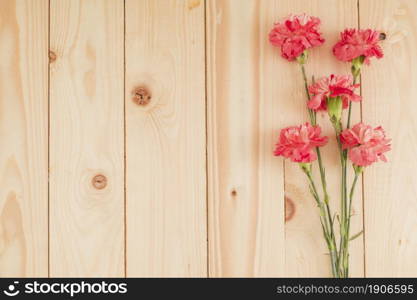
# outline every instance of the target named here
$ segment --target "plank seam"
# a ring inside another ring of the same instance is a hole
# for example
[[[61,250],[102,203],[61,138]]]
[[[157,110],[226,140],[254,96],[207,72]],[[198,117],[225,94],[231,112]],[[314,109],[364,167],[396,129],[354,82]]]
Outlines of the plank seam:
[[[47,107],[48,111],[48,119],[47,123],[48,129],[47,152],[47,210],[48,217],[47,224],[47,232],[48,236],[47,251],[47,277],[49,278],[51,277],[50,270],[50,212],[50,68],[51,66],[49,58],[49,54],[51,50],[50,45],[50,21],[51,15],[50,4],[50,0],[48,0],[48,53],[46,53],[48,59],[47,60],[48,66],[47,91],[48,103]]]
[[[208,160],[208,87],[207,89],[208,84],[207,80],[208,76],[207,71],[208,73],[208,67],[207,46],[208,48],[207,39],[207,2],[208,1],[204,0],[204,52],[205,70],[204,74],[205,78],[204,77],[205,87],[205,144],[206,142],[205,149],[206,149],[205,153],[206,159],[205,163],[206,185],[206,265],[207,263],[206,270],[206,277],[209,278],[210,276],[210,268],[209,235],[209,200],[208,195],[209,191],[209,187]]]
[[[285,201],[286,193],[286,178],[285,180],[286,172],[285,165],[285,161],[283,158],[282,162],[283,176],[283,188],[284,192],[282,202],[283,200],[283,205],[280,207],[284,210],[282,214],[283,220],[283,230],[284,238],[283,257],[284,263],[283,267],[283,271],[282,274],[286,274],[286,242],[287,238],[286,231],[286,219],[285,221],[286,213],[286,199]]]
[[[366,277],[366,249],[365,228],[365,207],[364,178],[364,174],[362,174],[361,177],[361,184],[362,192],[361,190],[362,210],[362,226],[363,234],[362,238],[363,242],[363,276]],[[357,19],[358,21],[357,24],[359,30],[361,28],[360,23],[360,0],[357,0]],[[363,104],[364,103],[360,102],[360,117],[361,123],[363,120]],[[359,84],[360,82],[359,90],[361,97],[362,95],[362,76],[360,73],[359,78]]]
[[[127,208],[126,185],[126,0],[124,0],[123,3],[123,127],[124,137],[123,141],[124,149],[124,160],[123,173],[124,179],[123,177],[124,185],[124,277],[127,278]]]

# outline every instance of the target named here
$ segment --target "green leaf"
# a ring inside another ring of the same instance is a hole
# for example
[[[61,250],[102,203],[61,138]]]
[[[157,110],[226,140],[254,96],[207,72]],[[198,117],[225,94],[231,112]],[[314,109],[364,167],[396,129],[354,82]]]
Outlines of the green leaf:
[[[340,226],[341,222],[339,217],[340,216],[335,214],[337,220]]]
[[[348,240],[351,241],[359,237],[363,232],[363,230],[361,230],[361,231],[354,235]]]

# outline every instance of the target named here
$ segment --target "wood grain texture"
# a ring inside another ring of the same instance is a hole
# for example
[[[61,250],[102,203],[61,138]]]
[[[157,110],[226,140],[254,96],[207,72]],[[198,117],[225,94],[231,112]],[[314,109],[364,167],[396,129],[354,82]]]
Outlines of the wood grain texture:
[[[386,1],[360,0],[360,24],[362,28],[377,28],[386,33],[387,39],[383,42],[384,58],[378,61],[373,60],[370,67],[366,67],[362,72],[363,94],[363,120],[375,126],[382,125],[392,139],[393,150],[388,154],[389,164],[380,163],[374,165],[365,171],[364,179],[366,258],[366,277],[417,277],[417,235],[417,180],[415,174],[417,166],[417,129],[415,98],[417,91],[417,59],[415,53],[417,45],[417,2],[412,0]]]
[[[207,9],[208,101],[209,207],[210,275],[218,276],[330,276],[327,252],[320,228],[317,208],[309,193],[306,181],[298,166],[290,162],[285,162],[285,197],[282,183],[284,179],[281,159],[273,158],[272,152],[279,129],[285,126],[298,124],[307,120],[304,92],[301,73],[296,63],[290,63],[279,57],[279,51],[268,44],[267,37],[273,23],[291,13],[304,12],[321,17],[325,22],[322,27],[328,41],[325,46],[313,51],[307,67],[309,74],[324,76],[340,72],[349,72],[348,66],[337,62],[331,54],[331,46],[336,42],[339,32],[346,27],[357,27],[356,1],[271,1],[258,2],[224,1],[210,1]],[[325,151],[327,165],[338,166],[338,159],[333,130],[325,117],[319,118],[325,133],[334,138]],[[359,277],[363,272],[363,244],[358,240],[351,246],[352,274]],[[333,209],[339,209],[339,169],[329,167],[327,171],[330,192],[334,197],[332,203]],[[355,217],[352,226],[354,231],[362,228],[361,200],[360,191],[354,202]],[[354,119],[359,120],[359,106],[354,109]],[[284,225],[284,207],[286,211],[286,224]]]
[[[295,212],[292,218],[286,222],[285,231],[285,275],[291,277],[326,277],[331,275],[328,251],[322,235],[318,214],[318,209],[309,191],[307,179],[300,169],[298,165],[289,161],[285,161],[285,195],[286,203],[293,206]],[[356,28],[358,23],[357,1],[353,0],[344,1],[320,0],[315,1],[293,0],[279,1],[275,17],[271,22],[279,20],[291,13],[299,13],[304,12],[310,15],[319,17],[322,21],[321,30],[326,40],[323,45],[310,51],[310,55],[306,67],[309,83],[313,75],[316,79],[333,74],[350,74],[349,64],[339,62],[332,54],[332,48],[339,37],[339,33],[345,28]],[[286,126],[290,126],[300,124],[308,120],[306,109],[306,97],[300,68],[297,63],[280,59],[278,67],[270,78],[278,82],[286,82],[275,97],[283,110],[281,116]],[[329,143],[321,150],[326,170],[326,174],[331,206],[334,214],[340,211],[340,183],[341,173],[339,157],[334,131],[327,114],[318,114],[318,123],[321,127],[324,135],[329,136]],[[352,276],[363,276],[363,244],[360,238],[351,243],[350,255],[351,265],[350,270]],[[360,186],[352,205],[354,213],[351,230],[354,234],[362,229],[362,206]],[[360,121],[360,105],[355,105],[353,109],[352,122]],[[314,168],[316,182],[322,196],[318,167],[315,163]],[[336,221],[335,229],[338,234],[338,225]],[[275,55],[279,55],[278,48]],[[350,175],[349,182],[353,181]]]
[[[267,42],[267,36],[276,7],[272,1],[207,1],[207,29],[207,88],[208,140],[209,256],[210,277],[221,277],[284,276],[284,216],[283,163],[271,155],[276,136],[276,128],[284,125],[280,117],[281,111],[275,97],[284,84],[269,77],[278,66],[277,57]]]
[[[279,50],[268,43],[268,34],[274,23],[291,13],[307,13],[321,18],[326,44],[311,51],[306,67],[309,78],[349,73],[349,64],[337,61],[330,53],[340,31],[347,27],[376,28],[387,34],[383,44],[385,57],[363,68],[361,81],[363,104],[354,106],[353,123],[361,120],[374,126],[382,125],[392,139],[393,149],[388,155],[389,164],[378,163],[366,169],[363,183],[355,192],[352,235],[365,227],[365,235],[351,243],[351,277],[417,277],[417,182],[415,178],[417,138],[414,97],[417,93],[417,59],[414,52],[417,47],[417,1],[411,0],[137,0],[0,0],[0,277],[224,277],[330,277],[329,259],[319,224],[317,208],[308,190],[307,181],[297,165],[272,155],[280,128],[308,121],[300,66],[280,57]],[[323,150],[332,209],[339,212],[340,170],[333,129],[324,114],[317,119],[331,141]],[[316,181],[319,186],[318,169],[314,168]]]
[[[203,277],[207,275],[206,207],[205,90],[204,43],[204,1],[126,0],[126,172],[127,214],[127,276],[172,277]]]
[[[0,153],[0,277],[44,277],[48,276],[48,138],[48,1],[17,1],[1,0],[0,5],[0,137],[1,142]]]
[[[50,276],[81,277],[115,277],[124,275],[124,176],[123,65],[124,34],[123,1],[101,0],[50,0],[50,44],[52,61],[50,68]]]

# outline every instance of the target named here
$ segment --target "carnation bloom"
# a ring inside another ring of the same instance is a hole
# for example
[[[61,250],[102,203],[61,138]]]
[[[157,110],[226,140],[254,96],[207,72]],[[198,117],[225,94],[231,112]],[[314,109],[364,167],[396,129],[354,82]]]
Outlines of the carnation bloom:
[[[343,101],[343,108],[347,108],[349,104],[349,101],[354,101],[356,102],[361,100],[361,97],[353,92],[355,88],[359,87],[359,84],[353,84],[353,77],[350,75],[339,76],[333,74],[328,77],[323,77],[308,87],[309,93],[313,96],[308,103],[308,108],[315,110],[327,110],[327,98],[334,98],[340,96]]]
[[[341,61],[350,62],[354,59],[363,56],[365,60],[365,63],[369,64],[369,58],[374,56],[378,58],[378,59],[383,57],[383,53],[382,49],[379,44],[380,38],[379,39],[380,34],[379,32],[371,29],[360,30],[354,29],[346,29],[340,34],[341,39],[337,42],[333,48],[333,52],[336,57]]]
[[[320,136],[321,132],[321,128],[318,126],[311,126],[308,122],[302,125],[288,127],[281,130],[279,140],[273,155],[289,158],[294,162],[307,163],[311,162],[317,159],[317,156],[314,150],[315,147],[325,146],[329,138],[325,136]]]
[[[305,14],[299,15],[291,15],[282,22],[275,23],[274,27],[269,34],[269,40],[273,46],[280,47],[282,56],[287,60],[291,61],[302,54],[305,50],[324,43],[324,39],[318,29],[320,22],[320,18],[309,16]]]
[[[386,162],[387,160],[384,153],[391,149],[390,140],[386,138],[384,130],[381,126],[374,128],[368,125],[362,123],[358,123],[350,129],[346,129],[341,133],[340,138],[343,149],[349,149],[348,155],[351,161],[358,166],[368,166],[379,160]]]

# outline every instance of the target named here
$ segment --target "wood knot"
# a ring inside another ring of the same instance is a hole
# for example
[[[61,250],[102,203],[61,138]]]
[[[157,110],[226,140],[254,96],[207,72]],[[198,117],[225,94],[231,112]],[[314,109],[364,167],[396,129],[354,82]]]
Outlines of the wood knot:
[[[133,102],[139,105],[143,106],[149,104],[149,103],[151,99],[151,95],[147,88],[143,87],[136,87],[132,92],[132,97]]]
[[[234,188],[231,192],[231,196],[234,197],[238,196],[237,195],[237,192]]]
[[[200,0],[190,0],[188,4],[188,9],[191,10],[199,6],[200,4]]]
[[[287,222],[291,220],[294,217],[296,209],[294,203],[289,197],[285,196],[285,222]]]
[[[381,32],[379,35],[379,40],[385,40],[387,35],[385,34],[387,33]]]
[[[57,57],[56,53],[52,51],[49,51],[49,62],[52,63],[55,61],[56,61]]]
[[[106,176],[102,175],[103,174],[98,174],[93,177],[91,182],[92,182],[93,187],[99,190],[104,189],[107,185],[107,180]]]

